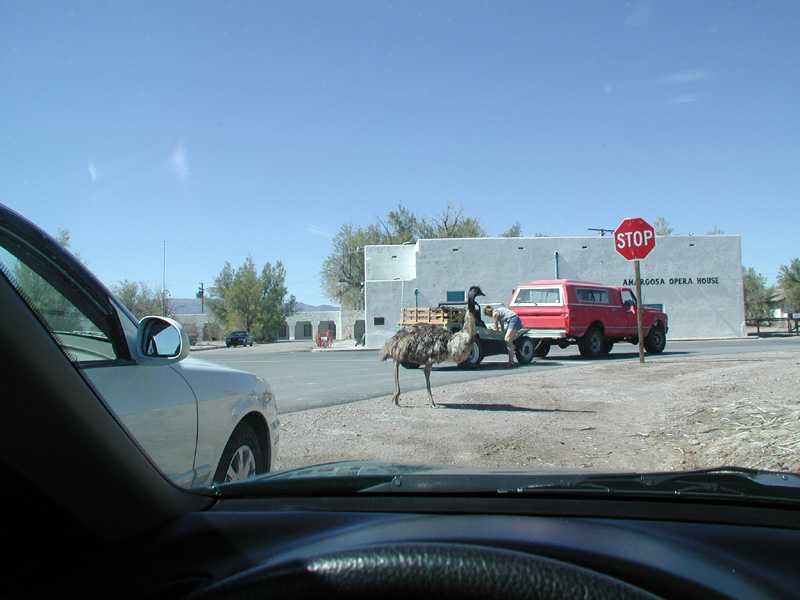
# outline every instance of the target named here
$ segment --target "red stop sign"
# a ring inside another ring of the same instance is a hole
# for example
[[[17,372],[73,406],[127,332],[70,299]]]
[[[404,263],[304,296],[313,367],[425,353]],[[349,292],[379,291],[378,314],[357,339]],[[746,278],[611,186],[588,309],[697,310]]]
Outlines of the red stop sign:
[[[628,260],[640,260],[645,258],[655,246],[656,241],[654,228],[641,218],[625,219],[617,229],[614,234],[615,248],[622,256]]]

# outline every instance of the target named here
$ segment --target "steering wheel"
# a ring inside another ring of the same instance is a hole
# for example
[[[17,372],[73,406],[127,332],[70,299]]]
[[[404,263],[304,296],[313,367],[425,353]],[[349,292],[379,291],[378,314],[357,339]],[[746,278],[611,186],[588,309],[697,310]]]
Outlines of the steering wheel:
[[[219,599],[236,600],[263,598],[274,600],[316,598],[346,598],[350,599],[413,600],[421,596],[442,599],[560,600],[572,598],[586,600],[652,600],[658,597],[629,584],[592,570],[551,559],[519,552],[481,546],[443,543],[403,543],[394,545],[367,546],[274,565],[261,566],[219,582],[199,593],[196,597],[203,600]]]

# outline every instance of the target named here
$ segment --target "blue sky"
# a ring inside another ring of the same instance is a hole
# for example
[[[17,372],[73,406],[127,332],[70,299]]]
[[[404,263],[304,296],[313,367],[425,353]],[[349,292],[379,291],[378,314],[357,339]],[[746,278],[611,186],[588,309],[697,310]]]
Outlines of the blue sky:
[[[365,225],[402,204],[422,217],[441,213],[449,201],[483,222],[492,236],[519,220],[524,235],[585,236],[588,228],[615,228],[625,217],[666,218],[678,234],[703,234],[715,228],[742,236],[742,261],[774,281],[781,266],[800,256],[798,236],[800,53],[800,2],[471,2],[288,1],[240,2],[36,2],[0,0],[0,120],[2,201],[53,234],[68,228],[72,247],[109,286],[124,279],[161,286],[165,253],[167,287],[174,297],[192,297],[201,282],[210,287],[226,260],[238,267],[250,253],[258,265],[283,260],[290,292],[307,304],[331,303],[320,290],[318,273],[341,224]]]

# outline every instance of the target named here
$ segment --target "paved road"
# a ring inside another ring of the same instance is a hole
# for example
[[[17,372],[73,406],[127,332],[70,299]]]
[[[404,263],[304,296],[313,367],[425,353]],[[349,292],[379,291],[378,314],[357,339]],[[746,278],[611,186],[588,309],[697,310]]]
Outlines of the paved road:
[[[283,414],[307,409],[347,403],[363,399],[391,395],[394,391],[394,369],[392,363],[379,361],[375,350],[351,350],[311,352],[311,346],[300,341],[241,348],[209,350],[193,354],[199,358],[215,363],[252,372],[266,379],[272,387],[278,400],[279,412]],[[717,341],[669,342],[663,356],[719,354],[772,351],[792,349],[800,351],[800,336]],[[510,372],[503,364],[503,357],[493,356],[485,359],[480,369],[473,371],[460,370],[454,365],[446,363],[434,367],[431,376],[432,387],[453,383],[506,375]],[[592,363],[581,358],[574,346],[566,349],[553,348],[547,358],[537,360],[535,364],[516,369],[573,368]],[[424,389],[425,382],[423,370],[413,371],[400,368],[401,390],[407,391]],[[619,344],[604,360],[638,360],[638,349],[633,344]],[[659,360],[660,356],[646,355],[645,361]]]

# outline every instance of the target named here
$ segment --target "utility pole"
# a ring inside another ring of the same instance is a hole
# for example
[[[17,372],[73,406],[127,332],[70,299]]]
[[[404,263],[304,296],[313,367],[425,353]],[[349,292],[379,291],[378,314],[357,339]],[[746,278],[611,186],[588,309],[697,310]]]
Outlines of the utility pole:
[[[201,299],[201,314],[205,313],[204,312],[204,285],[201,281],[200,285],[199,290],[197,294],[197,297]]]
[[[163,258],[162,281],[162,316],[166,316],[167,312],[166,307],[166,247],[166,242],[164,239],[163,244]]]

